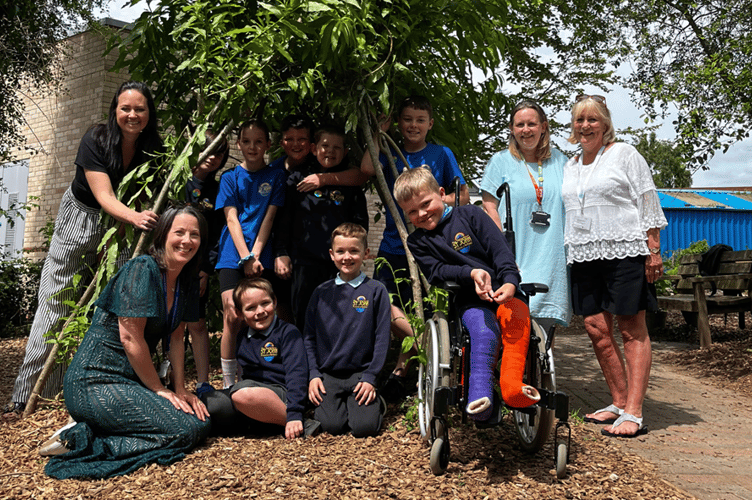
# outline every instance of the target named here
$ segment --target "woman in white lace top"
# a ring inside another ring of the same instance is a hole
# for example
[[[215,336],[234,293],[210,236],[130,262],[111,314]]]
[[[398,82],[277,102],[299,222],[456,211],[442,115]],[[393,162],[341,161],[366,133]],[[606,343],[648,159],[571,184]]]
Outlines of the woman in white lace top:
[[[650,169],[642,156],[631,145],[615,142],[615,132],[605,98],[601,96],[579,95],[572,111],[572,131],[569,142],[581,145],[582,151],[565,165],[562,192],[566,215],[564,240],[571,272],[572,298],[574,313],[584,316],[584,323],[612,396],[612,405],[585,416],[586,421],[608,425],[601,430],[605,436],[633,437],[648,432],[642,421],[642,406],[648,384],[651,362],[651,345],[645,321],[645,311],[656,307],[655,290],[652,284],[662,272],[662,260],[660,254],[660,230],[667,225],[657,194]],[[614,337],[614,319],[621,334],[624,346],[624,357]]]

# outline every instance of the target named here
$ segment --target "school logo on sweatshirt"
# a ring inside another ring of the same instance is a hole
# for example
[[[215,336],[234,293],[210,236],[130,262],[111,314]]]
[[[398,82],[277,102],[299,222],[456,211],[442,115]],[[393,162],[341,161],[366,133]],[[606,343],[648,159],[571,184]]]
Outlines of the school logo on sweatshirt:
[[[469,249],[473,242],[470,236],[460,232],[455,235],[454,240],[452,243],[452,247],[457,251],[464,253],[468,253]]]
[[[337,190],[333,190],[330,194],[330,198],[337,206],[341,204],[344,200],[344,196],[341,191]]]
[[[267,196],[271,193],[272,189],[271,183],[265,182],[259,185],[258,193],[262,196],[266,197]]]
[[[364,296],[358,296],[357,298],[353,300],[353,307],[358,313],[362,313],[368,308],[369,302]]]
[[[278,356],[278,349],[273,343],[269,341],[264,344],[260,351],[260,355],[265,361],[269,362],[273,361],[274,358]]]

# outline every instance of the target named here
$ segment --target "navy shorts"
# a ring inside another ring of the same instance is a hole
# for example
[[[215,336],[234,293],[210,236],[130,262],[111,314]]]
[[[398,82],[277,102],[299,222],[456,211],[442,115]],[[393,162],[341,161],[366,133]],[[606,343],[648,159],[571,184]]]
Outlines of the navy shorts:
[[[645,274],[645,255],[620,259],[598,260],[583,262],[575,262],[571,267],[572,304],[575,315],[590,316],[606,311],[615,315],[632,316],[643,310],[657,310],[657,299],[654,285],[648,283]]]
[[[228,290],[234,290],[237,285],[245,276],[244,272],[239,269],[219,269],[218,271],[220,291],[222,293]],[[273,270],[267,269],[265,268],[260,277],[272,282],[274,278],[275,274]]]
[[[287,391],[285,387],[278,384],[262,382],[250,379],[244,379],[234,384],[230,389],[230,395],[242,389],[249,388],[266,388],[271,390],[281,399],[283,403],[287,404]]]

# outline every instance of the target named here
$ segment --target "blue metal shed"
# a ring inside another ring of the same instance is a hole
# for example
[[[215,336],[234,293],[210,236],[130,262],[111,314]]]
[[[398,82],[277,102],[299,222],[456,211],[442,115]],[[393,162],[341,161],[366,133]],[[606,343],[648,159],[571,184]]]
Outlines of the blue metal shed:
[[[729,245],[735,250],[743,250],[752,249],[752,192],[743,192],[712,190],[671,189],[659,189],[658,193],[664,213],[668,221],[668,227],[661,232],[661,251],[664,256],[669,255],[674,251],[688,247],[693,242],[705,239],[710,246],[721,243]]]

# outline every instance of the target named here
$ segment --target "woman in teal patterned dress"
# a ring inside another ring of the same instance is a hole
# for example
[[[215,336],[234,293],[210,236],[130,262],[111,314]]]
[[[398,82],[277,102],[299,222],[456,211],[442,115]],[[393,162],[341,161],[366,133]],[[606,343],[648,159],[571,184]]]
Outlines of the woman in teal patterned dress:
[[[97,301],[92,324],[78,349],[64,378],[64,393],[67,409],[77,424],[59,434],[63,453],[52,457],[45,468],[46,474],[56,478],[103,478],[127,474],[149,463],[169,464],[181,459],[207,435],[210,427],[209,415],[203,403],[184,387],[184,352],[183,335],[185,323],[198,320],[198,267],[201,243],[206,235],[206,222],[193,207],[169,208],[160,218],[154,233],[154,241],[147,255],[130,260],[108,284]],[[169,352],[175,390],[169,390],[161,382],[151,358],[158,341],[167,337],[171,339]]]

